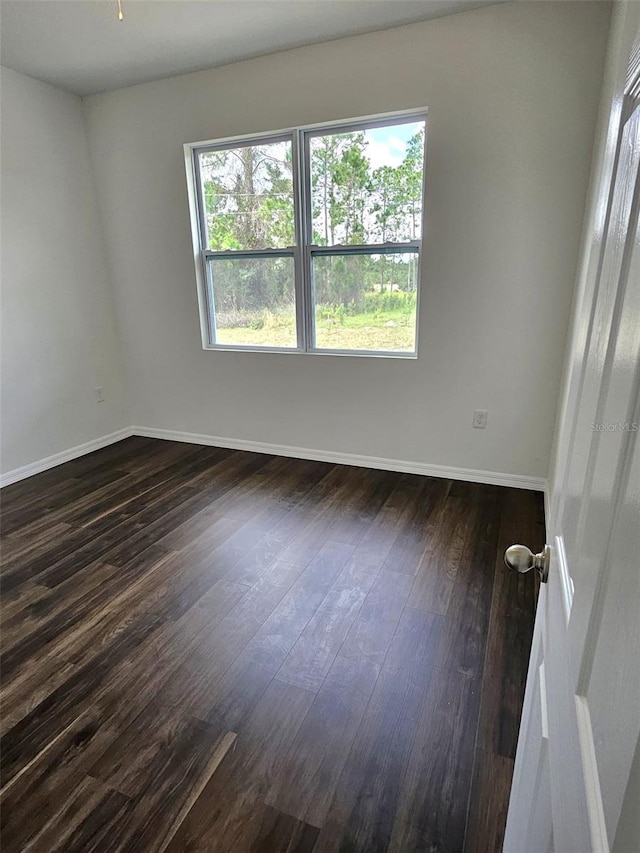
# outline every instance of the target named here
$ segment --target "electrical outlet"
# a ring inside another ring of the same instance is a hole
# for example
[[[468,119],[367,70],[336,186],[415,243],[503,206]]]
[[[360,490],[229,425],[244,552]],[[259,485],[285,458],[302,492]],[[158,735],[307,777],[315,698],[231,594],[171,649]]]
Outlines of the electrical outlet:
[[[104,390],[102,386],[97,386],[94,390],[95,394],[95,398],[97,403],[103,403],[105,399]]]
[[[473,428],[480,429],[484,429],[487,425],[488,415],[488,411],[484,410],[476,409],[473,414]]]

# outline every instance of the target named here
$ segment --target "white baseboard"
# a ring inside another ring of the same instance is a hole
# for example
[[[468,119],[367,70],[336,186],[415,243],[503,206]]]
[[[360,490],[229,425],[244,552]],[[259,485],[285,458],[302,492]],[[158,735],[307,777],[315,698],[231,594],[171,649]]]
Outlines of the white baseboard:
[[[99,449],[134,435],[132,428],[128,427],[76,446],[12,470],[0,476],[0,488],[9,485]]]
[[[446,466],[380,457],[283,445],[140,426],[125,428],[13,470],[0,476],[0,486],[6,486],[54,467],[134,435],[152,438],[256,452],[274,455],[409,473],[435,477],[540,491],[546,491],[546,479],[522,475]]]
[[[545,491],[546,479],[522,475],[446,466],[379,457],[266,443],[239,439],[139,426],[133,426],[130,433],[139,436],[263,453],[273,455],[305,459],[370,468],[418,474],[435,477],[504,486],[539,491]]]

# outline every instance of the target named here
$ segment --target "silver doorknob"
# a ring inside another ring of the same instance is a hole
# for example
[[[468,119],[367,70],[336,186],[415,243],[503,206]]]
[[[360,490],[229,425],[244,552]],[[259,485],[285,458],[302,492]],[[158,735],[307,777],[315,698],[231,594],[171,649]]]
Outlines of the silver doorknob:
[[[535,568],[539,574],[541,582],[547,583],[550,555],[550,549],[548,545],[545,545],[543,550],[539,554],[534,554],[527,546],[516,544],[506,549],[504,557],[505,564],[510,568],[520,573],[525,573]]]

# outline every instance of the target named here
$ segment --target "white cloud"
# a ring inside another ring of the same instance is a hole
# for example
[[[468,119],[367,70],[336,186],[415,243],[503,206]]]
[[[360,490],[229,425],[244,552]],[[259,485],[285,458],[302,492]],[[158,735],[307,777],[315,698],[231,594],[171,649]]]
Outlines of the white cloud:
[[[406,151],[406,143],[397,137],[392,136],[384,141],[377,140],[367,135],[367,154],[373,169],[379,168],[384,165],[395,167],[401,164],[404,158]]]

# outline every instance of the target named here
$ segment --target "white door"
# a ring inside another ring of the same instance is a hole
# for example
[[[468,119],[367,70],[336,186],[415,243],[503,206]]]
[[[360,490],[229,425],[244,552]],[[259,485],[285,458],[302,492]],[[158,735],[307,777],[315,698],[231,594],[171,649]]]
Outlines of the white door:
[[[547,540],[551,554],[548,582],[541,587],[504,844],[506,853],[605,853],[640,853],[640,472],[640,233],[637,226],[640,201],[640,2],[614,4],[602,110],[579,281],[555,453],[547,521]]]

